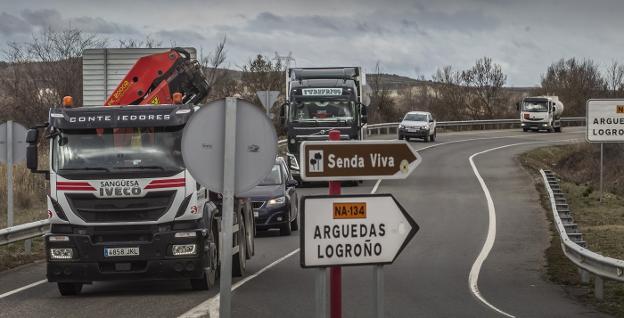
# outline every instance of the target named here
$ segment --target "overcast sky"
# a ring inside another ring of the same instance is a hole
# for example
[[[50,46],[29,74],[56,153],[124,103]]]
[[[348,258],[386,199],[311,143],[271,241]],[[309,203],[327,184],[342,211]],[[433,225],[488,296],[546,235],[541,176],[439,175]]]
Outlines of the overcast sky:
[[[273,57],[276,51],[283,55],[292,52],[298,66],[326,66],[361,65],[369,72],[373,71],[376,61],[380,61],[383,72],[415,77],[423,74],[428,80],[438,67],[449,65],[462,69],[471,66],[479,57],[488,56],[501,65],[508,77],[507,86],[537,86],[547,66],[558,59],[571,57],[592,58],[604,68],[613,60],[624,62],[624,1],[612,0],[597,1],[573,0],[550,1],[542,0],[467,0],[461,1],[373,0],[307,1],[285,0],[268,1],[206,0],[95,1],[79,0],[50,1],[30,0],[0,0],[0,45],[5,46],[7,41],[26,41],[46,27],[59,28],[76,27],[108,39],[111,47],[118,46],[117,39],[144,39],[146,35],[163,41],[163,45],[193,46],[207,54],[223,36],[227,36],[227,67],[238,68],[258,53]]]

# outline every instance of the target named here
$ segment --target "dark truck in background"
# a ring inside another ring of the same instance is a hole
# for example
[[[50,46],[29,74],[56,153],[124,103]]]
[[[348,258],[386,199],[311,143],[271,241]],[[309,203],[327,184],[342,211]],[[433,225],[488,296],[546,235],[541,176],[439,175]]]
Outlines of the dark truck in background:
[[[330,130],[340,130],[341,140],[362,140],[366,138],[367,106],[370,98],[365,91],[366,87],[365,75],[360,67],[329,67],[327,68],[288,68],[286,74],[286,102],[280,110],[280,118],[287,135],[287,158],[289,167],[296,179],[300,180],[299,148],[302,141],[311,140],[328,140],[328,134]]]

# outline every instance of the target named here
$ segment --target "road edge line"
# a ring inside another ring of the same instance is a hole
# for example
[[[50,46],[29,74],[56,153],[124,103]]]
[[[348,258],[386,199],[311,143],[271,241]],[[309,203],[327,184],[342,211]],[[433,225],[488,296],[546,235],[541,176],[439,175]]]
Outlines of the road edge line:
[[[27,289],[40,285],[47,282],[47,278],[43,280],[37,281],[35,282],[10,291],[2,294],[0,294],[0,300],[12,295],[20,292]]]

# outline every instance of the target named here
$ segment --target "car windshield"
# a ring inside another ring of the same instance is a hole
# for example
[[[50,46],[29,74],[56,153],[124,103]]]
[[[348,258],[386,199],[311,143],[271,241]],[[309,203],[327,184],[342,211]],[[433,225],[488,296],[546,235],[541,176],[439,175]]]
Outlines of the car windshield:
[[[277,185],[282,184],[281,170],[279,164],[275,164],[272,169],[270,173],[258,184],[262,186],[271,185]]]
[[[182,126],[177,127],[135,128],[96,129],[70,130],[61,131],[53,140],[53,158],[52,165],[54,170],[61,174],[93,173],[95,171],[110,172],[139,173],[145,171],[156,171],[177,173],[184,169],[181,151]]]
[[[354,104],[352,101],[340,100],[320,100],[314,101],[306,100],[304,101],[296,101],[291,108],[291,115],[294,120],[302,121],[309,120],[349,120],[353,119],[353,110]]]
[[[525,112],[547,112],[548,110],[547,102],[545,101],[524,101],[523,104],[522,110]]]
[[[404,119],[406,121],[427,121],[427,115],[423,114],[407,114]]]

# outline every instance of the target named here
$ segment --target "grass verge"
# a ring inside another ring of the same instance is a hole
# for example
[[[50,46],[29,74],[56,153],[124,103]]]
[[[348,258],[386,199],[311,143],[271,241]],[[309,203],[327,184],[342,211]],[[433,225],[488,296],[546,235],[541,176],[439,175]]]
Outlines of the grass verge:
[[[544,208],[551,223],[551,246],[544,252],[547,263],[546,270],[546,277],[552,282],[563,286],[567,293],[582,302],[593,306],[599,310],[617,317],[624,317],[624,283],[611,281],[605,281],[604,290],[604,300],[595,300],[593,284],[582,284],[576,265],[568,260],[561,250],[561,242],[554,226],[548,197],[538,169],[549,169],[555,171],[559,176],[573,174],[568,165],[560,163],[565,162],[579,151],[579,146],[574,145],[542,147],[523,154],[519,158],[523,166],[528,169],[533,177],[537,189],[540,194],[541,203]],[[572,182],[562,178],[561,183],[562,189],[566,195],[573,216],[588,244],[588,248],[597,253],[619,259],[624,259],[624,246],[620,243],[624,241],[624,198],[611,193],[605,193],[603,202],[599,203],[599,194],[594,189],[591,182],[585,183]]]

